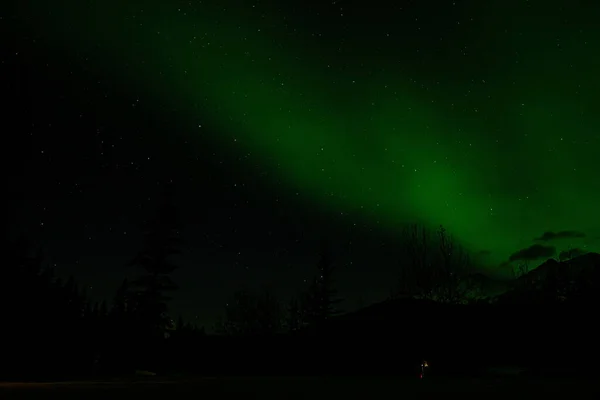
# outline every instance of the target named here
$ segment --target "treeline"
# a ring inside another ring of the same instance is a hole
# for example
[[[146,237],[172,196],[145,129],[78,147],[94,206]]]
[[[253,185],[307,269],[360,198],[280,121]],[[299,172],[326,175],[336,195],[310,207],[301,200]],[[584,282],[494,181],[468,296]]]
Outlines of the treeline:
[[[176,213],[171,201],[172,191],[168,187],[157,213],[143,228],[143,246],[129,265],[139,272],[135,279],[124,281],[117,291],[112,302],[93,302],[72,277],[63,282],[45,262],[43,254],[24,239],[8,244],[8,256],[4,262],[0,283],[0,305],[4,321],[1,333],[5,350],[0,358],[0,380],[21,379],[60,379],[99,376],[131,375],[137,370],[147,370],[159,373],[170,368],[173,363],[168,360],[185,351],[188,344],[204,334],[203,330],[185,323],[180,318],[175,325],[168,311],[169,294],[178,288],[169,276],[176,268],[169,259],[179,252],[180,243]]]
[[[433,231],[419,225],[411,225],[400,235],[397,248],[398,260],[398,281],[391,286],[390,299],[410,298],[433,301],[445,304],[473,304],[487,300],[482,290],[480,275],[476,271],[467,253],[441,225],[438,230]],[[342,313],[338,306],[341,300],[337,293],[335,279],[335,262],[331,247],[325,241],[321,247],[314,275],[307,289],[285,302],[277,298],[272,288],[265,288],[259,291],[240,290],[234,293],[227,306],[222,320],[217,326],[217,332],[222,335],[237,336],[250,336],[288,332],[305,331],[318,332],[333,318]]]
[[[142,247],[128,265],[139,273],[134,279],[124,280],[111,301],[93,302],[72,276],[66,281],[55,275],[53,268],[47,265],[43,253],[24,238],[8,244],[9,257],[5,260],[0,289],[0,306],[5,322],[2,334],[7,350],[0,359],[0,380],[29,379],[63,379],[131,375],[137,372],[159,374],[193,371],[215,372],[218,366],[206,360],[213,349],[221,349],[213,355],[215,362],[227,350],[220,345],[223,341],[206,338],[204,328],[191,325],[179,318],[174,322],[167,305],[177,286],[170,277],[176,266],[172,260],[182,249],[177,213],[172,201],[172,187],[167,187],[154,217],[144,225]],[[285,307],[270,289],[257,293],[240,290],[234,294],[221,322],[217,326],[217,335],[224,338],[257,337],[280,335],[285,332],[300,332],[309,328],[321,329],[325,322],[340,312],[336,306],[340,301],[334,288],[332,260],[329,247],[324,244],[314,276],[307,290],[297,296]],[[200,364],[192,354],[205,358]],[[229,339],[226,348],[235,347]]]
[[[331,246],[324,242],[321,248],[313,277],[306,290],[284,302],[268,286],[259,291],[239,290],[233,294],[213,336],[179,318],[174,322],[168,308],[169,300],[178,287],[170,277],[175,268],[172,257],[180,252],[179,224],[169,189],[156,214],[143,228],[143,246],[129,264],[139,272],[134,279],[123,281],[111,301],[93,302],[73,278],[62,280],[46,265],[43,254],[24,239],[9,244],[0,281],[0,310],[3,321],[1,335],[4,350],[0,358],[0,380],[49,380],[125,376],[145,371],[160,375],[172,374],[330,374],[411,372],[422,356],[455,369],[465,369],[494,360],[528,360],[535,348],[536,360],[552,361],[543,355],[549,345],[532,345],[536,337],[551,338],[553,352],[568,339],[571,349],[583,350],[595,328],[596,317],[587,312],[584,322],[574,316],[581,306],[597,304],[600,279],[598,255],[590,258],[592,266],[575,273],[570,262],[549,262],[535,271],[524,271],[506,295],[487,298],[482,289],[482,275],[478,274],[467,253],[442,227],[434,231],[416,225],[407,227],[398,242],[398,280],[393,286],[388,300],[352,313],[341,314],[335,282],[335,264]]]
[[[54,269],[45,265],[41,250],[32,254],[32,246],[23,238],[9,246],[10,257],[3,263],[3,273],[0,282],[0,304],[3,321],[1,334],[3,349],[0,359],[0,380],[46,380],[84,378],[99,376],[131,374],[137,369],[161,370],[161,360],[166,357],[165,352],[174,350],[165,347],[165,333],[179,343],[179,348],[184,351],[186,344],[205,334],[201,329],[184,323],[180,318],[176,325],[165,319],[162,329],[151,323],[147,310],[152,303],[140,292],[133,291],[131,283],[124,281],[112,302],[93,302],[73,277],[64,280],[54,274]]]
[[[122,282],[111,301],[94,302],[72,276],[63,281],[46,262],[45,255],[24,237],[9,244],[0,286],[0,311],[5,319],[1,336],[6,348],[0,359],[0,380],[59,380],[130,376],[136,373],[168,374],[187,373],[244,373],[245,364],[242,359],[249,349],[247,340],[270,338],[272,344],[281,339],[283,333],[305,333],[308,328],[323,329],[326,322],[341,312],[335,307],[339,301],[333,283],[333,267],[328,247],[324,246],[314,276],[307,290],[291,300],[286,308],[268,288],[258,293],[239,291],[234,294],[230,306],[226,307],[223,320],[217,327],[217,335],[206,335],[204,329],[185,322],[180,316],[175,323],[171,318],[167,305],[170,298],[167,294],[177,289],[169,274],[176,268],[167,259],[176,253],[177,237],[164,233],[176,230],[169,225],[168,208],[164,208],[146,230],[144,248],[130,263],[141,271],[138,278]],[[256,357],[266,347],[253,346]]]
[[[283,303],[269,287],[259,291],[238,290],[232,297],[217,328],[217,335],[206,335],[203,330],[179,319],[174,324],[167,307],[171,294],[178,288],[170,277],[176,266],[172,264],[172,256],[178,253],[181,244],[175,211],[167,195],[154,218],[144,228],[143,247],[129,264],[140,272],[137,278],[123,281],[111,302],[93,302],[73,278],[63,281],[45,264],[43,254],[24,240],[10,244],[11,255],[5,266],[1,289],[3,313],[9,323],[3,333],[8,350],[0,362],[1,379],[63,379],[131,375],[138,371],[150,371],[157,374],[190,373],[271,373],[275,370],[304,373],[302,365],[313,362],[312,372],[336,364],[338,370],[357,366],[347,346],[338,344],[348,340],[360,340],[357,331],[375,347],[377,341],[383,343],[384,335],[376,339],[356,326],[345,326],[343,330],[334,329],[341,312],[338,307],[340,300],[335,288],[333,255],[327,243],[323,243],[317,261],[314,275],[306,290]],[[436,239],[430,239],[426,230],[408,230],[405,250],[411,263],[400,268],[404,272],[391,298],[413,298],[449,303],[462,303],[470,296],[471,282],[466,280],[467,260],[457,249],[451,250],[452,242],[441,228]],[[433,249],[460,254],[455,258],[448,256],[435,256]],[[268,363],[259,368],[252,363],[260,359]],[[411,336],[416,357],[415,339]]]
[[[308,329],[321,329],[327,321],[343,312],[338,306],[342,299],[338,295],[335,285],[334,276],[335,269],[330,248],[327,243],[322,243],[316,269],[307,289],[292,297],[287,302],[283,302],[271,287],[265,287],[260,291],[239,290],[234,293],[226,307],[223,318],[216,326],[216,332],[221,335],[230,336],[259,336],[280,334],[285,332],[290,333]]]

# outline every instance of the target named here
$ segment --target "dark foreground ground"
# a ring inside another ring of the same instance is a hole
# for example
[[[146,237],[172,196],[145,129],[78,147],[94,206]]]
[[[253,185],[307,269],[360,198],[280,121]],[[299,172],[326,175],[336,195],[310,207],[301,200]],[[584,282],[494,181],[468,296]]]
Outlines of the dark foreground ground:
[[[294,399],[344,399],[400,399],[441,398],[448,393],[468,398],[502,399],[530,399],[534,396],[538,398],[576,398],[595,398],[600,392],[598,383],[594,379],[533,377],[523,378],[513,377],[491,378],[435,378],[420,380],[416,378],[376,378],[370,377],[326,378],[302,377],[220,378],[197,378],[185,380],[162,380],[158,379],[131,381],[34,383],[0,383],[0,399],[44,399],[53,398],[62,400],[75,399],[104,399],[127,398],[188,399],[193,398],[216,399],[275,399],[279,400]]]

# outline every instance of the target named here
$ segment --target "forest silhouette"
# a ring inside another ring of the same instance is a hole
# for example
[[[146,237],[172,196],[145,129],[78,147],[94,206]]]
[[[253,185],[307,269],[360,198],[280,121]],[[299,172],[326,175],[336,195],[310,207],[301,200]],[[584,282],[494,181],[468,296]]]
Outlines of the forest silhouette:
[[[417,374],[420,363],[426,358],[435,374],[477,374],[496,364],[522,365],[530,368],[553,367],[565,369],[589,357],[596,349],[598,292],[600,277],[600,254],[562,253],[559,260],[551,259],[531,271],[525,262],[514,266],[514,276],[500,294],[491,295],[484,290],[488,279],[473,266],[467,253],[442,226],[436,232],[417,225],[408,226],[397,242],[403,256],[398,262],[398,281],[391,286],[389,299],[347,313],[339,308],[341,299],[336,290],[335,256],[327,242],[322,243],[312,280],[306,290],[283,302],[271,286],[257,290],[240,289],[234,293],[213,333],[171,314],[167,305],[178,289],[170,274],[177,268],[170,258],[180,252],[179,221],[168,190],[153,219],[143,229],[143,246],[129,264],[139,272],[135,279],[124,279],[111,302],[93,302],[72,276],[66,281],[55,275],[42,250],[23,237],[9,243],[0,284],[0,302],[4,321],[2,333],[4,350],[0,362],[0,381],[32,380],[100,379],[137,376],[262,375]]]

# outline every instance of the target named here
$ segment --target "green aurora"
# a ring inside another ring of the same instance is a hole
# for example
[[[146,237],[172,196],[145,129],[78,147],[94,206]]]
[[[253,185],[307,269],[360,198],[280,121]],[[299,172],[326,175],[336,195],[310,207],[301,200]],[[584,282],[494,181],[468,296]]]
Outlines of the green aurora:
[[[600,119],[596,98],[600,90],[600,30],[593,16],[600,15],[600,5],[578,1],[501,1],[461,2],[460,20],[450,19],[436,30],[444,34],[406,40],[390,18],[377,25],[349,12],[346,20],[306,21],[307,16],[245,2],[225,1],[215,8],[198,2],[164,1],[31,1],[19,5],[31,18],[30,30],[56,48],[62,48],[94,63],[94,68],[132,87],[144,87],[158,98],[168,97],[188,118],[181,121],[181,132],[202,135],[200,123],[228,133],[213,140],[234,153],[250,152],[259,157],[270,179],[278,179],[319,206],[334,211],[366,216],[392,231],[413,220],[433,226],[443,224],[473,251],[490,251],[489,265],[497,265],[547,231],[575,230],[587,233],[585,238],[555,244],[559,251],[569,246],[600,250],[600,188],[599,169]]]

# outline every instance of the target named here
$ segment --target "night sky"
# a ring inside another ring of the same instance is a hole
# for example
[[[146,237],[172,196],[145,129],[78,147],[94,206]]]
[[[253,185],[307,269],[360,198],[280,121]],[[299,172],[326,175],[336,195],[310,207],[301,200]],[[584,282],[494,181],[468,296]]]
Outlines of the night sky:
[[[597,97],[600,92],[600,2],[579,0],[360,1],[203,1],[149,0],[56,1],[22,0],[0,13],[3,42],[1,65],[3,108],[2,128],[8,171],[9,235],[25,234],[44,246],[59,274],[73,274],[96,299],[110,298],[123,277],[133,273],[127,264],[141,247],[141,223],[153,216],[164,185],[173,182],[185,245],[174,278],[180,286],[171,310],[209,326],[223,310],[229,295],[238,288],[272,285],[283,298],[296,293],[314,273],[321,241],[330,240],[336,258],[338,285],[346,310],[384,298],[398,275],[398,236],[406,224],[417,222],[435,228],[442,223],[490,274],[503,275],[506,260],[542,260],[570,247],[591,251],[600,251],[600,116]]]

